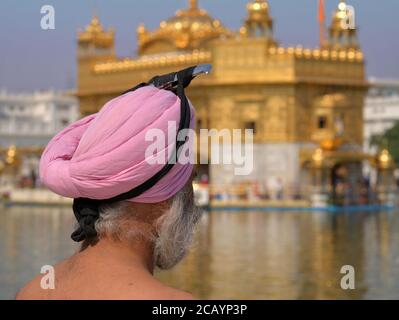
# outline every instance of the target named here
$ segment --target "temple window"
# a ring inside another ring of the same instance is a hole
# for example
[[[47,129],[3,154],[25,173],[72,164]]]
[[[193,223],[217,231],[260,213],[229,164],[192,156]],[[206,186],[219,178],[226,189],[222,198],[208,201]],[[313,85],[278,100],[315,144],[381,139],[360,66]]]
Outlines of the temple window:
[[[252,130],[254,135],[256,134],[256,122],[254,121],[248,121],[250,122],[246,122],[245,125],[245,129],[249,129]]]
[[[319,116],[317,121],[318,129],[323,129],[327,128],[327,117],[325,116]]]
[[[197,119],[196,128],[198,130],[202,129],[202,123],[203,125],[202,120],[203,119]]]

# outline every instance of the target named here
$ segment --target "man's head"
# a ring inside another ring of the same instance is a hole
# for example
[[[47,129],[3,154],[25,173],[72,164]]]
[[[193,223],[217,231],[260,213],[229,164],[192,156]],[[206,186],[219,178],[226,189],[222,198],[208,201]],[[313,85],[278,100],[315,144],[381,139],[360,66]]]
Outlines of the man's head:
[[[96,222],[95,226],[99,240],[104,239],[111,239],[114,241],[131,244],[138,243],[148,243],[153,247],[154,257],[154,265],[163,270],[172,268],[184,257],[192,241],[194,233],[195,227],[201,216],[201,211],[194,206],[193,195],[191,180],[175,196],[168,200],[154,204],[142,204],[125,201],[110,205],[104,205],[100,207],[100,217]],[[83,248],[91,244],[90,240],[83,243]]]
[[[156,265],[162,268],[170,268],[182,258],[192,236],[192,230],[199,216],[194,210],[191,177],[193,166],[192,162],[179,161],[179,157],[187,151],[193,152],[193,139],[179,139],[181,133],[194,128],[195,120],[195,112],[184,93],[184,89],[193,78],[192,67],[178,73],[176,90],[164,90],[152,85],[140,85],[109,101],[97,114],[86,117],[67,127],[50,141],[42,156],[40,164],[40,180],[51,190],[61,195],[74,198],[73,210],[79,224],[71,236],[74,241],[84,241],[83,248],[103,238],[112,238],[119,241],[137,242],[142,241],[151,243],[154,249]],[[154,130],[158,133],[157,137],[162,142],[154,147],[154,142],[146,135]],[[177,130],[169,130],[172,124]]]

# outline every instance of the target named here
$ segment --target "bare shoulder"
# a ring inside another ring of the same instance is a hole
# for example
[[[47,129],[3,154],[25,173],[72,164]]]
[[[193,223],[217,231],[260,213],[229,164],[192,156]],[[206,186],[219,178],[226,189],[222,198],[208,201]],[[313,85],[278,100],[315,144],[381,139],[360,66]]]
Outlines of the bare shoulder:
[[[130,290],[126,291],[124,296],[115,298],[120,299],[137,300],[137,299],[144,300],[196,300],[197,298],[192,294],[166,285],[160,282],[156,279],[152,280],[154,281],[140,284],[140,289],[132,287]]]
[[[19,291],[16,295],[16,300],[45,300],[50,299],[53,297],[55,290],[51,290],[42,287],[42,280],[46,280],[45,282],[47,283],[47,273],[43,273],[37,275],[22,288]],[[59,271],[61,266],[62,268],[66,261],[62,261],[54,266],[53,272],[54,272],[54,282],[57,283],[57,278],[55,277],[55,273]]]
[[[16,295],[16,300],[32,300],[45,299],[44,292],[40,285],[40,279],[41,279],[40,275],[39,275],[25,285]]]
[[[155,279],[154,292],[155,293],[157,293],[155,297],[151,299],[168,300],[196,300],[196,299],[193,294],[169,286],[161,282],[157,279]]]

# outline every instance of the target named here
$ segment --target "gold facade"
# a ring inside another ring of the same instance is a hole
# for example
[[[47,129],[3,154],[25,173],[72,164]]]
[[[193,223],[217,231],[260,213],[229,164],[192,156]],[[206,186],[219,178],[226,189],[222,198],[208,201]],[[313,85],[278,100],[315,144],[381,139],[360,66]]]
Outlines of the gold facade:
[[[363,139],[362,118],[363,100],[367,90],[363,55],[356,40],[356,29],[347,30],[339,22],[344,18],[338,8],[332,20],[327,43],[316,49],[304,48],[300,46],[287,48],[279,45],[273,37],[273,22],[268,3],[261,0],[254,0],[247,5],[247,16],[243,25],[237,32],[229,30],[218,20],[214,19],[194,1],[190,1],[187,9],[178,11],[174,17],[160,23],[159,29],[151,32],[143,25],[138,26],[138,56],[133,58],[117,59],[114,49],[114,30],[105,31],[96,16],[87,28],[78,35],[78,94],[82,116],[96,112],[109,100],[127,89],[156,75],[168,73],[196,64],[209,63],[213,64],[213,72],[208,77],[201,77],[193,83],[187,93],[197,110],[198,125],[204,128],[229,129],[255,127],[255,141],[259,143],[288,142],[311,142],[330,148],[343,144],[361,145]]]

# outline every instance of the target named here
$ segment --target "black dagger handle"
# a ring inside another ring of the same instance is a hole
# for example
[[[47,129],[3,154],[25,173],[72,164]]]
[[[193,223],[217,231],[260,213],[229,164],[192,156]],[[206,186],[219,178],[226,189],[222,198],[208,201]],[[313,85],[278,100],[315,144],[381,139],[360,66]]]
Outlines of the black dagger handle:
[[[149,83],[160,89],[164,89],[169,90],[174,89],[177,85],[178,81],[177,76],[177,72],[173,72],[165,75],[153,77],[149,82]],[[208,74],[211,72],[212,66],[209,64],[202,64],[204,65],[199,65],[194,68],[192,74],[192,78],[194,78],[202,74]]]
[[[157,88],[162,89],[169,89],[174,82],[176,78],[176,72],[174,72],[172,73],[160,76],[156,76],[149,81],[149,83]]]

